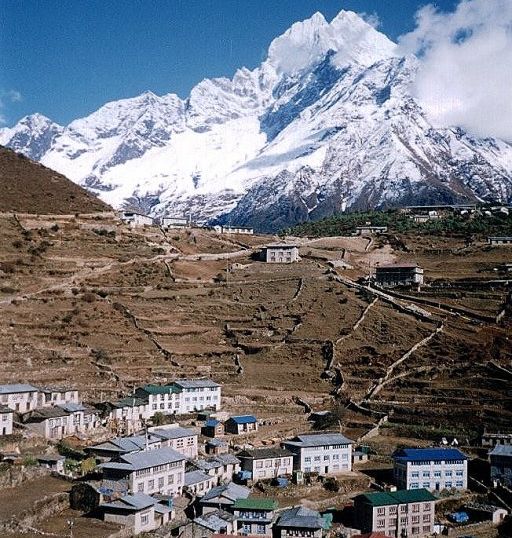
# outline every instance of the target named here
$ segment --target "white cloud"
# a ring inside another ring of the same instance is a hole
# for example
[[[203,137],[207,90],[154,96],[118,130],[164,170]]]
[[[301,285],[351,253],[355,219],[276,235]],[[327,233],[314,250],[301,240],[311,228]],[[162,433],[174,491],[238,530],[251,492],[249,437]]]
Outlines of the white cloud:
[[[416,53],[420,60],[420,66],[414,90],[416,96],[426,111],[431,121],[437,126],[459,126],[479,136],[492,136],[512,141],[512,0],[461,0],[454,12],[442,13],[430,4],[419,10],[416,16],[416,30],[399,38],[400,53]]]
[[[16,90],[13,89],[9,90],[0,90],[0,126],[6,124],[7,122],[6,118],[3,112],[8,104],[22,101],[23,98],[21,93]]]

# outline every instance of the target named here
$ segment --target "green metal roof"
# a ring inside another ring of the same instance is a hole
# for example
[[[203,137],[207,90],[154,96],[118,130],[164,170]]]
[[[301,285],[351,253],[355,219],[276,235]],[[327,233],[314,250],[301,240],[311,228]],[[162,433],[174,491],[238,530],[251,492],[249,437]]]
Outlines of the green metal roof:
[[[245,499],[237,499],[232,507],[235,509],[243,509],[266,510],[276,510],[278,507],[278,503],[275,499],[269,498],[247,498]]]
[[[411,503],[418,502],[428,502],[438,500],[427,489],[415,489],[411,490],[401,490],[394,492],[378,492],[363,494],[355,498],[367,503],[376,506],[380,506]]]
[[[145,385],[143,388],[144,391],[149,394],[167,394],[181,392],[173,385]]]

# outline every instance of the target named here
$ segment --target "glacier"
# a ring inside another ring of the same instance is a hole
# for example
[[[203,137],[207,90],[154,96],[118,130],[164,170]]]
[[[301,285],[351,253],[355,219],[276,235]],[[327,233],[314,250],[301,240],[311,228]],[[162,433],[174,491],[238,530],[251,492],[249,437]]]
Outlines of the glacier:
[[[203,80],[193,88],[186,100],[171,93],[160,96],[148,91],[136,97],[108,103],[90,115],[62,126],[37,113],[22,119],[13,127],[0,129],[0,143],[11,148],[67,176],[116,208],[131,207],[155,216],[186,215],[200,223],[215,222],[254,226],[258,230],[272,232],[305,220],[322,218],[338,211],[392,207],[404,204],[451,203],[482,200],[501,202],[512,202],[512,145],[504,140],[476,137],[456,126],[434,127],[411,91],[419,65],[415,56],[400,56],[394,43],[353,12],[341,11],[330,23],[319,13],[294,25],[270,44],[266,60],[256,69],[241,68],[230,78]]]

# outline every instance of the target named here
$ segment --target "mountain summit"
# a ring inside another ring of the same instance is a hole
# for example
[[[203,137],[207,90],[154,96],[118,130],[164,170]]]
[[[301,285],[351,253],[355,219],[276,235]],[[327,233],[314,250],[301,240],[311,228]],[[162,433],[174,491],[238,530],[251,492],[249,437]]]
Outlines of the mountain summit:
[[[320,218],[341,210],[387,207],[403,204],[446,203],[472,200],[512,201],[512,146],[502,140],[475,137],[458,128],[434,128],[410,92],[418,67],[416,57],[399,57],[394,43],[353,12],[341,11],[329,24],[320,13],[294,25],[271,43],[266,60],[255,70],[240,68],[232,78],[203,79],[184,101],[172,93],[161,96],[148,92],[133,98],[108,103],[92,114],[63,127],[38,114],[24,118],[14,127],[0,130],[0,142],[63,174],[96,193],[106,202],[118,207],[129,204],[154,215],[188,214],[201,223],[214,220],[255,226],[258,230],[273,231],[300,221]]]

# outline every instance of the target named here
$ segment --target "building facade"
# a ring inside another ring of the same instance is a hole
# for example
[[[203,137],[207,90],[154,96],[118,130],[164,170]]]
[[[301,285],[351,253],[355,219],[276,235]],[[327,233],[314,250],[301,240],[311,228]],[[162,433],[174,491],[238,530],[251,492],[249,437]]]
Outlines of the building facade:
[[[311,434],[305,434],[299,435],[289,441],[284,441],[283,446],[294,454],[294,469],[308,473],[314,472],[322,475],[346,473],[352,470],[352,453],[353,441],[338,433],[332,432],[333,433]]]
[[[188,458],[193,459],[197,458],[198,454],[198,432],[191,428],[187,428],[181,427],[178,423],[165,426],[148,428],[152,435],[161,439],[161,446],[166,446],[171,448],[182,454]]]
[[[254,432],[258,430],[258,423],[256,418],[252,415],[243,415],[239,416],[231,416],[224,424],[225,432],[237,435]]]
[[[24,413],[36,409],[38,406],[38,397],[39,389],[29,384],[9,384],[7,385],[0,385],[0,405],[6,406],[19,413]]]
[[[40,388],[38,394],[38,407],[48,407],[58,405],[71,403],[78,404],[80,403],[79,394],[78,390],[74,389],[56,388]]]
[[[416,265],[384,265],[376,268],[375,279],[376,284],[383,287],[408,286],[421,286],[424,282],[424,269]]]
[[[252,473],[252,480],[265,479],[272,479],[281,476],[291,475],[293,471],[293,458],[294,454],[289,450],[281,448],[259,448],[261,449],[244,450],[236,455],[241,462],[241,470]]]
[[[250,498],[236,500],[232,507],[232,510],[237,519],[238,534],[245,536],[254,535],[271,537],[274,517],[278,506],[277,500],[269,498]]]
[[[190,227],[191,225],[186,217],[162,217],[162,227],[168,229],[181,229]]]
[[[138,227],[146,225],[153,225],[153,218],[136,212],[130,211],[124,211],[120,213],[120,219],[131,227]]]
[[[394,463],[394,477],[397,487],[404,489],[426,489],[430,491],[440,491],[446,489],[454,489],[463,490],[467,489],[468,476],[467,465],[467,456],[457,449],[449,448],[428,448],[424,449],[403,449],[398,451],[393,455]]]
[[[381,532],[394,537],[420,537],[432,535],[434,529],[435,513],[435,504],[436,498],[426,489],[417,490],[402,490],[394,492],[381,492],[362,494],[354,498],[355,526],[363,532]]]
[[[489,454],[490,468],[490,476],[492,481],[496,481],[508,487],[512,487],[512,445],[496,445]]]
[[[13,432],[13,410],[6,406],[0,405],[0,436],[11,435]]]
[[[263,260],[267,263],[291,263],[299,261],[299,249],[297,245],[291,244],[275,244],[271,245],[267,245],[262,251]]]
[[[158,494],[176,496],[181,494],[184,483],[185,463],[186,457],[167,446],[153,450],[122,455],[118,460],[105,463],[100,465],[104,479],[115,481],[122,481],[126,483],[129,493],[144,493],[149,495]]]
[[[283,511],[280,515],[275,524],[275,531],[274,536],[281,538],[321,538],[323,533],[324,521],[319,512],[302,506]]]

